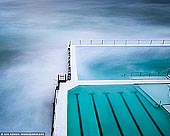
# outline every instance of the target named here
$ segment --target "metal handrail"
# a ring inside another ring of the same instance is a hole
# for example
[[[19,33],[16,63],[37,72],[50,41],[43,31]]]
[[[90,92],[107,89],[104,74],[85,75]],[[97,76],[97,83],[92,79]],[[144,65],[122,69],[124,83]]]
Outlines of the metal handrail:
[[[67,76],[67,80],[71,80],[71,47],[70,47],[72,43],[71,40],[68,47],[68,67]]]
[[[129,45],[169,45],[170,47],[170,40],[80,40],[78,41],[70,41],[69,45],[126,45],[124,46]]]
[[[151,77],[152,76],[166,76],[164,77],[168,76],[169,72],[169,71],[164,72],[166,71],[162,72],[131,72],[122,74],[122,76],[126,77],[127,76],[133,77],[136,76],[142,77],[145,76]]]

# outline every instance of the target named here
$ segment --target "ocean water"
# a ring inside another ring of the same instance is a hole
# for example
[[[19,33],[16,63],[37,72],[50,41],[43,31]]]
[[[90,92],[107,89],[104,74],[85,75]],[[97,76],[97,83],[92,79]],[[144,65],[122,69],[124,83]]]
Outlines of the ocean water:
[[[88,0],[84,1],[72,0],[31,0],[27,1],[19,0],[1,0],[0,3],[0,131],[45,131],[49,136],[51,127],[52,104],[54,89],[54,80],[58,73],[66,73],[66,50],[69,40],[90,39],[168,39],[170,36],[170,4],[169,0],[164,1],[154,0],[107,0],[103,1],[99,0]]]

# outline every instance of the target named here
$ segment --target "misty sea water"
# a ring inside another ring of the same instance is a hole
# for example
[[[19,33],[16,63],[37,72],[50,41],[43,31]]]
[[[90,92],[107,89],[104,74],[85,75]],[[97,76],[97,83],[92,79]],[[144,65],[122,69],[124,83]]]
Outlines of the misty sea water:
[[[0,131],[45,131],[46,135],[50,135],[52,114],[52,103],[54,91],[54,79],[58,73],[66,73],[66,60],[60,58],[66,58],[66,50],[69,40],[90,39],[168,39],[170,36],[170,1],[151,0],[147,1],[143,0],[88,0],[84,1],[70,0],[31,0],[27,1],[19,0],[1,0],[0,3]],[[106,56],[90,67],[92,69],[104,63],[109,66],[112,56]],[[115,71],[107,70],[107,76]],[[100,78],[106,77],[106,75],[100,74]],[[167,53],[163,56],[169,60]],[[91,60],[96,57],[92,57],[96,54],[91,54]],[[91,73],[95,73],[91,70],[86,72]]]

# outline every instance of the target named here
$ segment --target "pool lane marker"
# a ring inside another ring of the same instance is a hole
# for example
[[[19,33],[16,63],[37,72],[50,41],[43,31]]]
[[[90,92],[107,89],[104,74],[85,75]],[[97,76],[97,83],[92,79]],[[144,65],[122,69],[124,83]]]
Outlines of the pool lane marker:
[[[132,113],[123,95],[123,92],[119,92],[119,93],[123,100],[132,118],[141,136],[143,136],[143,134],[139,126]]]
[[[164,136],[163,132],[161,130],[151,115],[141,100],[137,94],[137,92],[131,92],[134,93],[140,103],[150,118],[158,130],[162,136]]]
[[[82,122],[80,110],[79,100],[78,95],[79,97],[79,93],[75,93],[77,103],[78,111],[79,120],[80,126],[80,130],[81,136],[84,136],[83,131]]]
[[[101,124],[99,118],[99,117],[96,106],[94,98],[94,93],[90,93],[90,95],[91,95],[94,108],[97,121],[99,130],[100,136],[104,136],[103,135]]]
[[[124,135],[119,122],[116,116],[115,112],[113,108],[110,100],[108,94],[110,93],[104,93],[106,97],[112,112],[112,116],[113,115],[117,125],[120,133],[122,135],[120,136],[124,136]]]

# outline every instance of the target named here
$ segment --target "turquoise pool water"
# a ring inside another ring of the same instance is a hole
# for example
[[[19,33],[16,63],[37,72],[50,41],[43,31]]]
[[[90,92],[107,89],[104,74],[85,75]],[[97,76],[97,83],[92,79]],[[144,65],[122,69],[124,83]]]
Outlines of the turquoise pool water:
[[[130,85],[109,85],[107,86],[78,86],[70,90],[68,93],[68,136],[112,136],[120,136],[124,135],[129,136],[135,135],[134,136],[142,135],[147,136],[161,136],[159,135],[169,136],[170,132],[170,114],[161,107],[156,107],[153,105],[154,101],[146,99],[134,86]]]
[[[170,46],[165,47],[161,46],[140,46],[136,47],[132,46],[128,47],[112,46],[97,46],[85,47],[79,46],[77,47],[76,48],[76,59],[78,74],[78,78],[81,80],[96,80],[103,79],[101,80],[114,79],[128,79],[130,78],[132,72],[132,76],[140,76],[140,72],[142,72],[141,76],[153,76],[165,76],[167,73],[168,69],[170,69]]]

